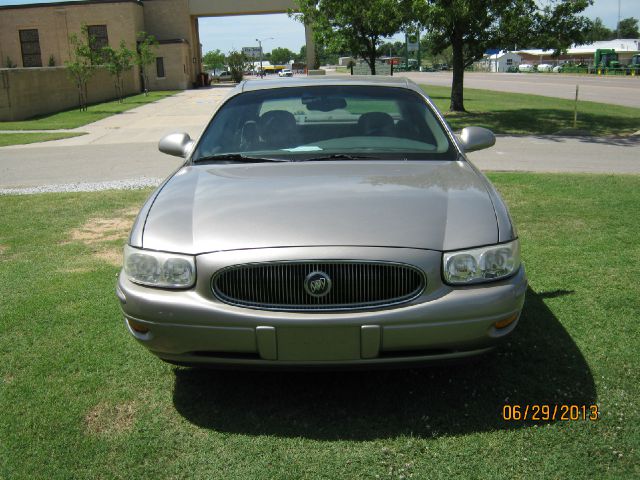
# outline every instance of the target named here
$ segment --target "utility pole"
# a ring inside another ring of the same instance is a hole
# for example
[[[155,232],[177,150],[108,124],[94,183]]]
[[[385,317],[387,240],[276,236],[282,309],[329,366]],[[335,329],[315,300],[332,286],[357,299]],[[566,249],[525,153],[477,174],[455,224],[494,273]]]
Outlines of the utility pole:
[[[409,42],[408,33],[405,33],[405,65],[407,72],[409,69],[409,50],[408,46]]]
[[[271,40],[275,39],[272,37],[270,37],[263,40],[257,39],[256,38],[256,43],[257,41],[259,45],[260,55],[260,75],[262,78],[263,70],[263,58],[262,41]]]
[[[417,37],[418,44],[417,57],[418,67],[418,71],[420,71],[422,70],[421,61],[422,61],[421,56],[421,46],[420,37],[420,33],[418,30]]]
[[[620,29],[619,31],[621,16],[621,0],[618,0],[618,15],[617,30],[616,28],[617,32],[616,38],[620,38]]]
[[[263,59],[262,46],[261,40],[257,39],[255,40],[259,43],[260,59],[260,70],[259,74],[262,78],[262,70],[263,66],[262,63]]]

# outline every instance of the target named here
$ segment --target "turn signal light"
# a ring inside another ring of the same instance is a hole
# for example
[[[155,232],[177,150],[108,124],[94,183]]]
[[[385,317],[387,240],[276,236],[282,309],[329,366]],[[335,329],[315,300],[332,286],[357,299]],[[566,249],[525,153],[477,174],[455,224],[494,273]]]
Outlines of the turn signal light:
[[[149,328],[141,324],[128,319],[128,323],[132,330],[139,333],[144,334],[149,332]]]
[[[518,317],[518,314],[516,313],[504,319],[495,322],[494,326],[499,329],[504,328],[508,326],[514,322]]]

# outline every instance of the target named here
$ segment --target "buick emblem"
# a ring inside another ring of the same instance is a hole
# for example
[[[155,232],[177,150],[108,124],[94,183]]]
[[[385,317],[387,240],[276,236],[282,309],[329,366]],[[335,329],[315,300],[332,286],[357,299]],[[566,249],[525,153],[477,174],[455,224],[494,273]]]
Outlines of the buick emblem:
[[[332,284],[330,277],[325,273],[321,271],[314,271],[307,275],[304,282],[304,288],[308,294],[314,297],[324,297],[330,292]]]

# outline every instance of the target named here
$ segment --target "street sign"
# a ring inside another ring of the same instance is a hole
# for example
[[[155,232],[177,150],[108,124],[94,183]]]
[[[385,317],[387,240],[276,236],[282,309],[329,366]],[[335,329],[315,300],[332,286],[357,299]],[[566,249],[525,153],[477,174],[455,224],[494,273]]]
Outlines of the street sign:
[[[409,34],[406,38],[407,44],[407,48],[408,52],[414,52],[419,50],[419,35],[413,34]]]
[[[245,55],[247,57],[250,59],[260,59],[261,55],[261,48],[259,47],[244,47],[243,46],[242,51]]]

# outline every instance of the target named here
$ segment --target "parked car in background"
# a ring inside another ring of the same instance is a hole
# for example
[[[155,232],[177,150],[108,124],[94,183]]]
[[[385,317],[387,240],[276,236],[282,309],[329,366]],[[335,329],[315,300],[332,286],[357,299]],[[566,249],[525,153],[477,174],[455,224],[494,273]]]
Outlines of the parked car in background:
[[[221,82],[228,81],[232,81],[232,79],[231,72],[227,71],[223,71],[216,75],[212,75],[211,80],[214,81]]]
[[[292,70],[288,69],[282,69],[278,74],[279,77],[293,77],[293,73]]]
[[[434,64],[433,67],[434,69],[444,71],[450,70],[451,68],[448,64],[444,63],[442,64]]]
[[[137,217],[124,250],[124,263],[116,289],[128,330],[135,339],[164,361],[189,365],[205,364],[262,367],[322,367],[409,364],[470,357],[484,353],[515,331],[528,287],[518,237],[504,203],[491,183],[466,157],[466,153],[492,146],[496,137],[484,128],[466,127],[457,138],[433,103],[417,85],[404,78],[339,76],[244,81],[229,93],[197,142],[184,133],[169,134],[158,143],[161,152],[186,158],[184,164],[151,195]]]
[[[533,65],[529,64],[520,64],[518,67],[518,71],[521,72],[532,72],[535,70]]]
[[[546,73],[547,72],[551,72],[553,69],[553,65],[549,64],[539,64],[537,67],[537,71]]]

